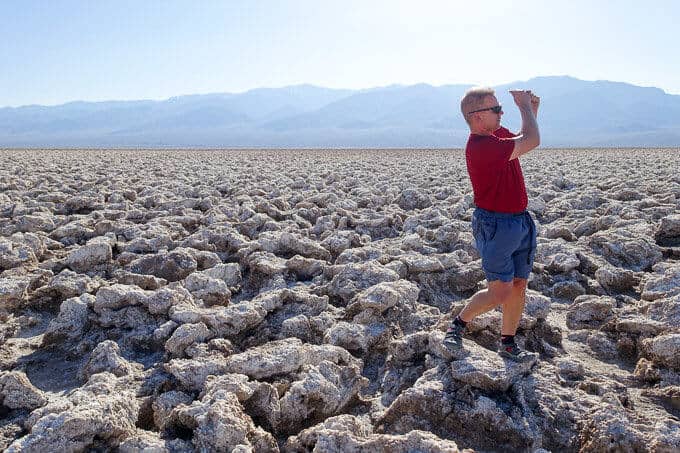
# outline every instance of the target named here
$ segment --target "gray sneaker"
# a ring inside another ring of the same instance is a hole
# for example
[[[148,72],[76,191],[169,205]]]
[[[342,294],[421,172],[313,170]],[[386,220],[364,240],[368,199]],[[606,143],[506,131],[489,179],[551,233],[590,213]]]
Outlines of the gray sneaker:
[[[465,327],[459,326],[452,321],[447,331],[442,344],[450,351],[454,352],[462,349],[463,345],[463,337],[462,337]]]
[[[501,344],[499,348],[498,353],[501,357],[506,358],[512,360],[516,362],[528,362],[536,360],[538,358],[538,354],[526,351],[519,348],[514,342],[513,344],[507,345]]]

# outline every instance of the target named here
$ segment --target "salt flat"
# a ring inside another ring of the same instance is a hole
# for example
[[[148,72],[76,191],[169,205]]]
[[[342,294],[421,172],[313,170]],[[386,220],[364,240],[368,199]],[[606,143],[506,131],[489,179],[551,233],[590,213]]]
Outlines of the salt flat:
[[[487,451],[604,451],[672,451],[680,448],[680,149],[543,149],[521,158],[532,212],[539,226],[539,246],[518,337],[527,348],[541,354],[532,370],[503,362],[492,353],[499,334],[500,311],[475,318],[466,339],[467,354],[453,358],[440,344],[446,325],[485,281],[470,230],[473,201],[462,150],[1,150],[0,155],[0,447],[15,451],[111,449],[174,451],[386,451],[453,452],[465,448]]]

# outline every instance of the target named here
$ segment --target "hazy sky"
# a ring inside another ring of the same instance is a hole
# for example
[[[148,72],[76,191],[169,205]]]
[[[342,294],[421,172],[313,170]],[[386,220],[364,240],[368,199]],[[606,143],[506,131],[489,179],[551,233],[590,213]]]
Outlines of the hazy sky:
[[[495,85],[542,75],[568,75],[587,80],[605,79],[659,87],[670,93],[680,94],[680,62],[677,29],[680,18],[680,1],[538,1],[272,0],[181,1],[177,0],[1,0],[0,5],[0,107],[33,104],[57,104],[75,100],[160,99],[183,94],[244,91],[256,87],[275,87],[304,83],[341,88],[359,88],[423,82],[435,85],[462,83]]]

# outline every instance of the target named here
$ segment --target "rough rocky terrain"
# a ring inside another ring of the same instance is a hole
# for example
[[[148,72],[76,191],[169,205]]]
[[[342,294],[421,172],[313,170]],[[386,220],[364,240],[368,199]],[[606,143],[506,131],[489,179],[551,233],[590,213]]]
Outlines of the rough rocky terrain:
[[[454,358],[440,345],[447,323],[485,282],[470,231],[471,194],[461,150],[131,151],[4,150],[0,155],[0,446],[8,452],[78,451],[393,452],[523,451],[583,452],[680,452],[680,149],[538,150],[522,158],[532,212],[539,226],[539,246],[518,338],[527,349],[540,353],[539,362],[518,365],[496,356],[501,311],[488,312],[471,323],[464,353]]]

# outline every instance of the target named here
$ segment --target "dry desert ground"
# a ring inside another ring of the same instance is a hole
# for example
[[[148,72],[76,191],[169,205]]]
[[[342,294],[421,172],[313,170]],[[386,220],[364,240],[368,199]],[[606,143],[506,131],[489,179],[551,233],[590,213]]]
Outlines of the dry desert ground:
[[[506,362],[495,353],[502,313],[497,309],[473,320],[466,336],[465,353],[453,357],[440,345],[448,322],[485,282],[469,226],[473,204],[462,150],[1,150],[0,162],[0,448],[13,452],[76,451],[393,452],[524,451],[529,452],[680,451],[680,149],[543,149],[521,158],[532,212],[539,226],[538,250],[518,336],[521,345],[541,355],[536,363]]]

